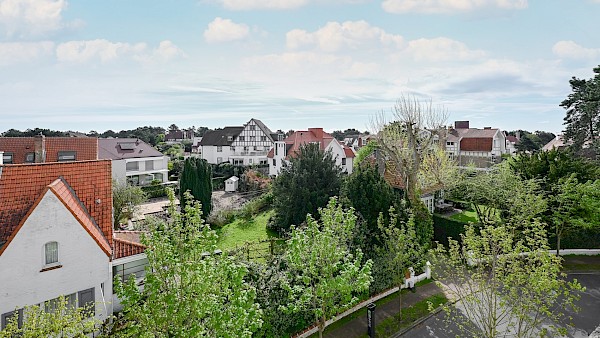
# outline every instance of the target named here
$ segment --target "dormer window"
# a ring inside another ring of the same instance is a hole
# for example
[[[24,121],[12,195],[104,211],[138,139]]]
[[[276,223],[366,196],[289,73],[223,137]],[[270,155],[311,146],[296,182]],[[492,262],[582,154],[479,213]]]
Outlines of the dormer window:
[[[25,157],[25,163],[34,163],[35,161],[35,153],[31,152],[29,153],[27,153]]]
[[[45,244],[44,248],[45,256],[45,265],[50,265],[58,263],[59,259],[58,244],[56,241],[52,241]]]
[[[227,136],[227,140],[230,142],[233,141],[233,136],[229,135],[231,136]]]
[[[3,163],[6,164],[13,164],[13,153],[7,152],[6,151],[3,155]]]
[[[58,154],[58,160],[59,162],[68,161],[75,161],[76,159],[76,152],[74,151],[59,151]]]

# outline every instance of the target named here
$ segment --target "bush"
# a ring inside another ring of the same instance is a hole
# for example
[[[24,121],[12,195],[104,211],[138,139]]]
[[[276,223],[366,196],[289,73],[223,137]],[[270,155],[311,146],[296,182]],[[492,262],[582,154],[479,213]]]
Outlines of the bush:
[[[214,228],[219,228],[234,221],[238,214],[238,210],[230,208],[225,208],[227,209],[223,209],[211,212],[207,219],[207,223],[208,223]]]
[[[140,188],[145,192],[149,199],[150,198],[155,198],[167,196],[166,187],[163,185],[158,184],[160,185],[154,185],[144,186]]]
[[[434,233],[434,240],[445,246],[448,246],[448,236],[456,240],[460,241],[460,235],[465,232],[465,227],[466,223],[451,219],[435,214],[433,215]]]

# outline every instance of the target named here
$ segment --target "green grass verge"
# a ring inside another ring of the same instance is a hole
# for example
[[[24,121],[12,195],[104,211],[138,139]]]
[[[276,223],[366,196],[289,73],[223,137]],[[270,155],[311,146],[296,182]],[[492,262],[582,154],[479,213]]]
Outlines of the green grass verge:
[[[566,255],[562,257],[564,259],[562,267],[562,271],[600,271],[600,255],[590,255],[592,256],[584,255]]]
[[[277,236],[274,232],[267,230],[266,226],[269,219],[274,213],[274,211],[270,210],[269,211],[263,212],[248,220],[242,218],[238,218],[231,223],[225,225],[216,231],[219,237],[219,241],[217,245],[219,249],[224,250],[233,249],[237,247],[242,246],[247,242],[253,242]]]
[[[425,299],[416,303],[410,307],[402,309],[402,317],[401,321],[398,314],[387,318],[381,321],[381,323],[376,323],[376,337],[388,337],[393,335],[403,329],[408,327],[413,323],[419,319],[426,316],[430,313],[429,308],[429,303],[430,301],[435,309],[448,301],[443,293],[439,293]],[[366,333],[365,335],[360,337],[369,337]]]
[[[459,213],[453,215],[449,217],[451,219],[462,222],[467,223],[471,222],[476,223],[478,222],[477,213],[474,211],[466,210]]]
[[[367,312],[366,306],[333,323],[325,328],[324,334],[335,330],[345,325],[356,318],[362,317],[366,316]],[[396,292],[387,296],[376,301],[375,304],[379,307],[392,301],[397,301],[398,297],[398,293]],[[430,279],[428,281],[427,279],[416,283],[417,291],[419,287],[430,283],[434,281]],[[412,291],[403,288],[402,293],[403,294],[407,293]],[[310,336],[310,338],[318,337],[318,332]]]

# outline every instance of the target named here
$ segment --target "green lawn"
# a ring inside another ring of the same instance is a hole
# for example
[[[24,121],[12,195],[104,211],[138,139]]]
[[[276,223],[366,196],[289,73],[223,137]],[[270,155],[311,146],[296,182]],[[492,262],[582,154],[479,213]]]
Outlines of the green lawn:
[[[564,259],[562,267],[563,271],[600,271],[600,256],[596,255],[595,256],[579,255],[566,255],[562,257]]]
[[[461,212],[453,215],[449,217],[451,219],[466,223],[473,222],[473,223],[477,223],[478,221],[477,214],[475,211],[465,210]]]
[[[251,242],[269,238],[270,237],[276,237],[276,234],[266,229],[267,222],[274,212],[270,210],[259,214],[250,220],[239,218],[229,224],[224,225],[222,228],[217,230],[217,233],[219,237],[218,247],[223,250],[233,249],[243,245],[247,242]]]

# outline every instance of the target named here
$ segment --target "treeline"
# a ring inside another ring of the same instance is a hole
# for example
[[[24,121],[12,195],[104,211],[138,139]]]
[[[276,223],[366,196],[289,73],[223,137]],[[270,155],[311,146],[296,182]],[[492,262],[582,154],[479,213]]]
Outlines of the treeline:
[[[516,145],[517,150],[521,152],[534,152],[540,150],[545,145],[554,139],[556,135],[550,132],[543,131],[539,131],[531,132],[524,130],[518,130],[514,131],[509,131],[506,135],[513,136],[519,136],[519,141]]]

